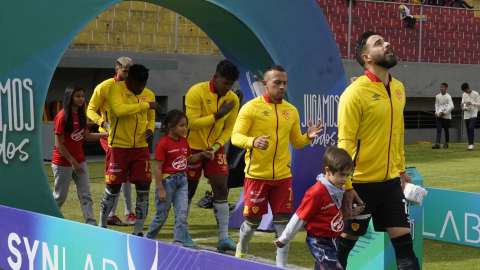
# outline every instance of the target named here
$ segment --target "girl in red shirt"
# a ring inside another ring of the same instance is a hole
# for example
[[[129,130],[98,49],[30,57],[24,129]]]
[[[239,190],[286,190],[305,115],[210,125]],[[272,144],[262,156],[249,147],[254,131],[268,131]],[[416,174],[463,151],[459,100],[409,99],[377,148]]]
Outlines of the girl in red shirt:
[[[52,160],[52,168],[55,180],[53,195],[56,202],[59,208],[63,205],[67,197],[71,179],[72,177],[77,187],[77,192],[85,221],[87,224],[96,225],[96,221],[93,215],[91,193],[89,183],[89,179],[88,170],[82,147],[83,140],[90,141],[97,141],[101,138],[108,136],[107,133],[90,134],[86,126],[86,114],[83,108],[84,102],[84,89],[76,85],[69,85],[66,90],[63,104],[64,108],[58,113],[54,120],[55,126],[55,141],[54,152]]]
[[[187,118],[185,114],[178,110],[171,110],[166,115],[160,131],[167,133],[157,143],[155,151],[155,166],[154,170],[156,182],[155,196],[156,211],[149,229],[146,234],[147,238],[155,239],[167,219],[171,205],[173,202],[175,215],[174,234],[174,244],[183,246],[187,229],[188,186],[187,181],[187,163],[197,162],[201,159],[213,159],[214,156],[211,149],[207,149],[201,152],[192,155],[188,142],[184,136],[187,126]]]

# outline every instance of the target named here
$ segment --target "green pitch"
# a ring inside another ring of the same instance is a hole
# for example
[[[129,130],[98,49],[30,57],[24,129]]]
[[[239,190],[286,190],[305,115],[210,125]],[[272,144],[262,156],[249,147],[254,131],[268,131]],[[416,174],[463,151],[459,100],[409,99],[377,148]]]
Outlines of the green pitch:
[[[406,165],[416,167],[423,178],[425,187],[430,187],[480,193],[480,186],[478,182],[480,175],[480,145],[473,151],[466,151],[468,144],[450,144],[450,149],[431,150],[431,144],[405,146]],[[423,252],[423,270],[456,269],[477,269],[480,264],[480,249],[472,247],[424,239]],[[206,190],[211,190],[205,179],[202,178],[192,204],[189,219],[189,230],[193,239],[205,239],[194,241],[198,244],[215,247],[217,242],[217,230],[214,216],[211,209],[202,209],[193,204],[202,198]],[[306,231],[300,231],[291,243],[288,263],[307,268],[313,268],[313,259],[305,243]],[[99,217],[100,200],[105,188],[103,174],[104,162],[90,162],[88,166],[90,176],[94,211],[97,221]],[[249,245],[249,254],[275,261],[275,255],[273,243],[274,233],[257,232]],[[61,210],[65,218],[84,223],[74,183],[72,181],[67,199]],[[172,210],[170,216],[156,240],[167,242],[172,242],[174,217]],[[150,198],[150,208],[144,231],[147,231],[155,210],[154,195],[154,183],[152,183]],[[233,203],[237,202],[241,189],[231,189],[228,202]],[[131,234],[133,231],[133,227],[108,226],[111,229]],[[123,202],[120,198],[116,213],[125,222]],[[54,181],[50,165],[45,165],[51,188]],[[239,229],[230,229],[229,234],[238,236]],[[237,242],[239,237],[235,236],[231,238]]]

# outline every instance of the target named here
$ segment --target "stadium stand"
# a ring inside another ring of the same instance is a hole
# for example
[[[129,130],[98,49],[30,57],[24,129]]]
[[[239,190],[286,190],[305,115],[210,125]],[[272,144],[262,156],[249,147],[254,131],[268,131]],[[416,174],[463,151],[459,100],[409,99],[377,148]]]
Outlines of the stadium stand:
[[[124,1],[111,7],[100,14],[85,27],[77,36],[71,44],[70,49],[102,50],[117,51],[132,51],[174,53],[176,48],[178,53],[190,54],[221,55],[222,53],[210,38],[196,25],[181,15],[177,16],[175,12],[159,6],[145,2],[133,1]],[[177,30],[177,46],[175,49],[175,30]]]
[[[357,1],[356,8],[352,8],[350,43],[348,38],[349,16],[348,8],[345,0],[317,0],[331,28],[343,59],[354,59],[354,44],[360,34],[368,30],[376,31],[382,34],[394,47],[400,61],[417,62],[420,53],[421,62],[439,63],[480,64],[480,52],[478,52],[480,37],[480,19],[474,10],[434,6],[423,6],[422,15],[426,16],[426,21],[422,22],[422,30],[420,36],[420,20],[415,24],[417,30],[405,29],[406,23],[400,19],[398,8],[401,3],[370,1]],[[411,13],[415,15],[420,15],[420,6],[410,5]],[[348,55],[348,46],[350,46],[350,55]]]

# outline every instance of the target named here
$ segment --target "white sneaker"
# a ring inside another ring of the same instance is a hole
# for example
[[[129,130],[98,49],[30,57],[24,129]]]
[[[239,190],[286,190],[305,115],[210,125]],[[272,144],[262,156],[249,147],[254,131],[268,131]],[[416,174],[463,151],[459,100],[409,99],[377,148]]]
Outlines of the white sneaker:
[[[468,145],[470,146],[466,149],[469,150],[473,150],[474,146],[475,145]]]

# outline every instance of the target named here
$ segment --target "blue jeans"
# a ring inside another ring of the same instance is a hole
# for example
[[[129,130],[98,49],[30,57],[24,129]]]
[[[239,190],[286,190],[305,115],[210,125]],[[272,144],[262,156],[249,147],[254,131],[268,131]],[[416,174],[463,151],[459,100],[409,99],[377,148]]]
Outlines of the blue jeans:
[[[162,179],[163,187],[167,194],[166,202],[160,202],[158,198],[158,187],[156,186],[155,190],[156,198],[155,196],[156,211],[148,231],[146,235],[148,238],[155,239],[168,217],[172,202],[173,202],[175,218],[174,231],[174,238],[173,243],[183,245],[187,228],[188,187],[186,173],[177,173]]]

